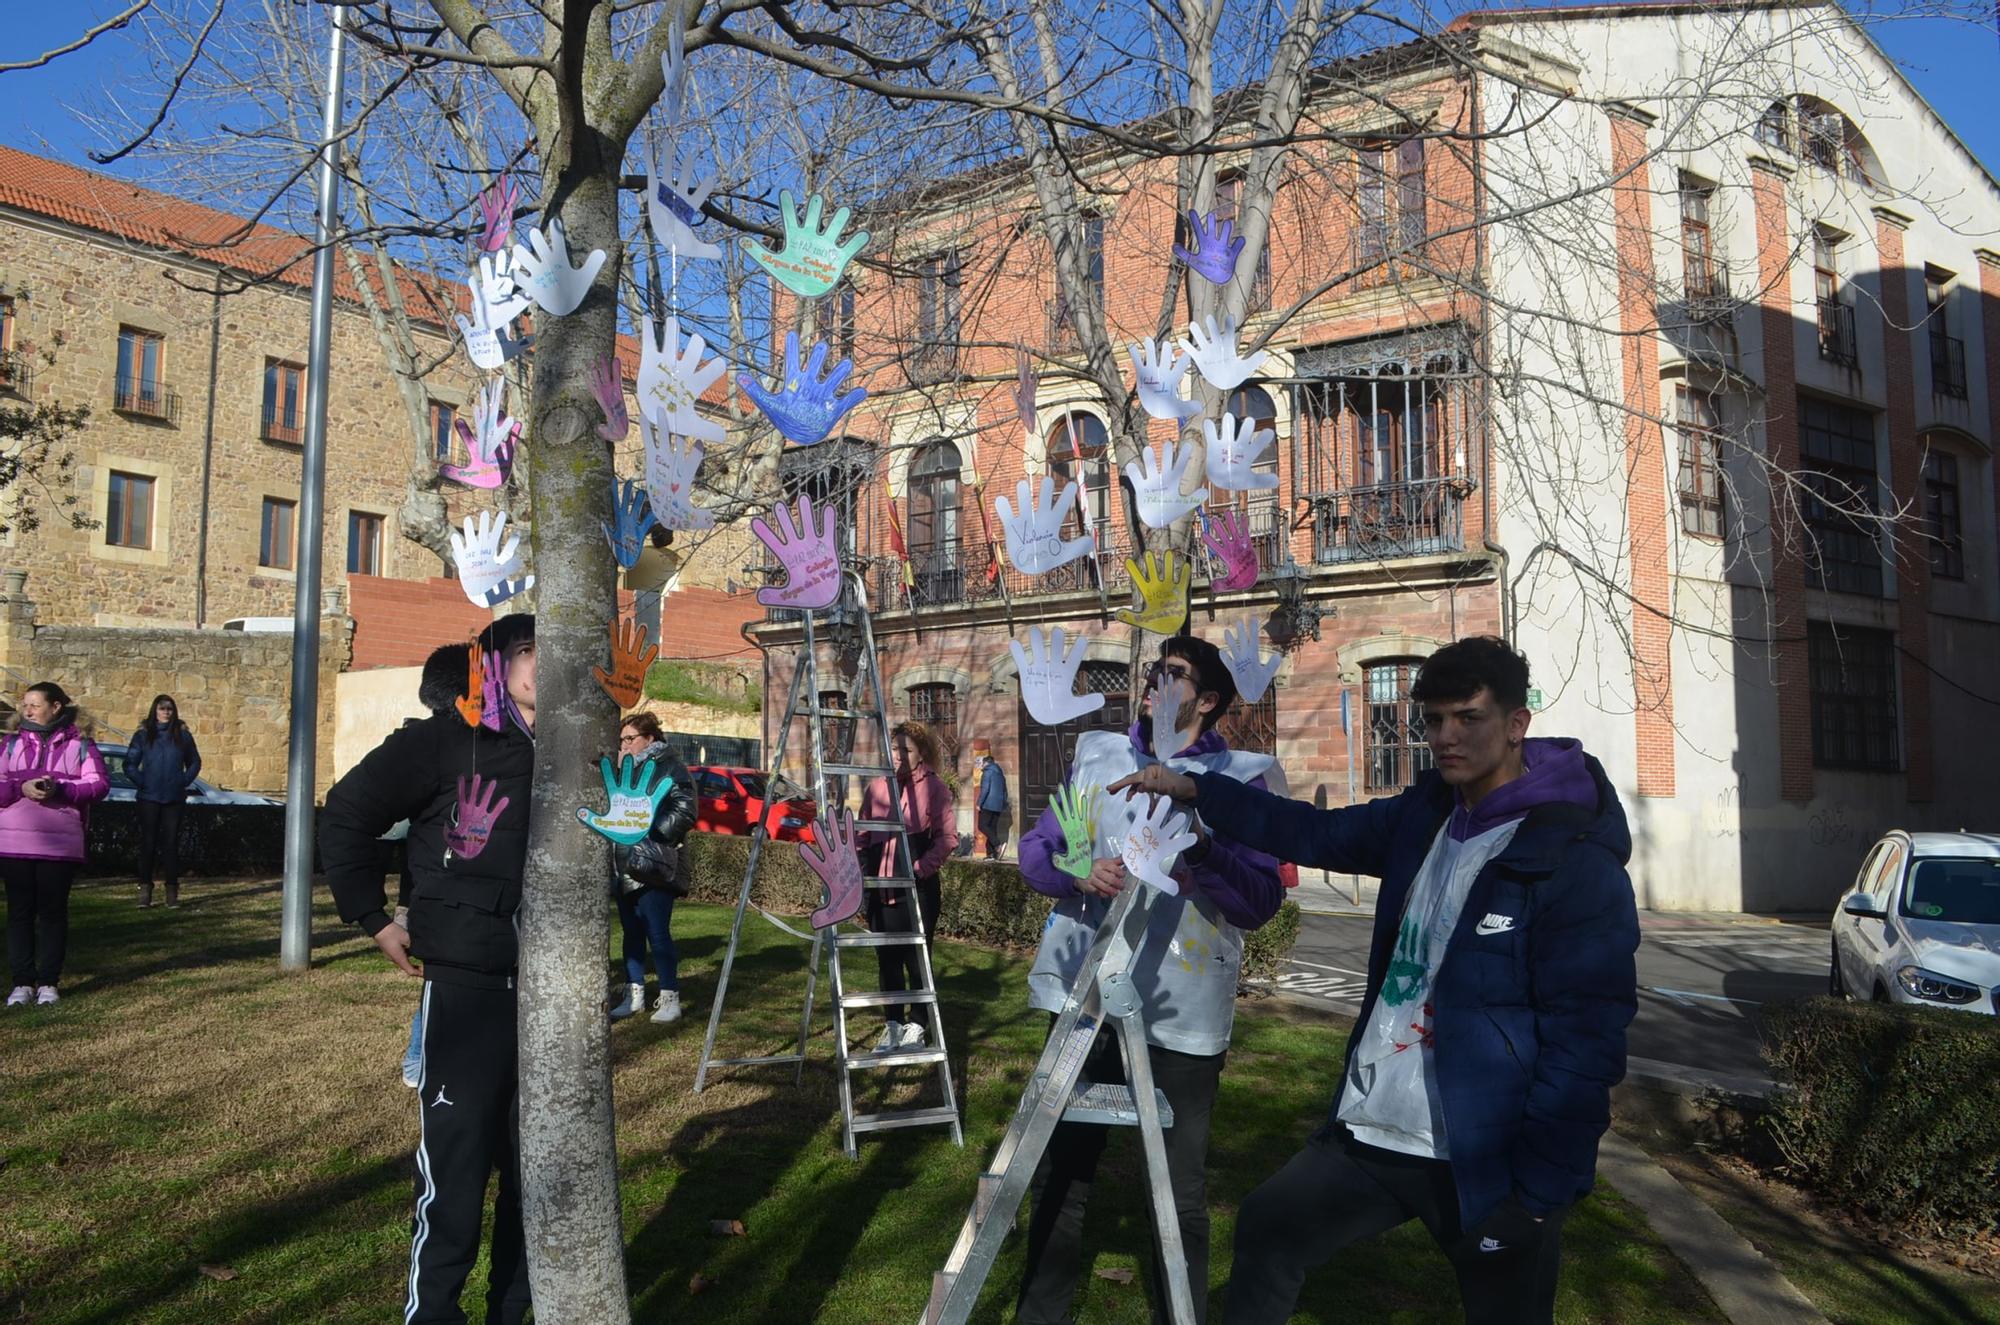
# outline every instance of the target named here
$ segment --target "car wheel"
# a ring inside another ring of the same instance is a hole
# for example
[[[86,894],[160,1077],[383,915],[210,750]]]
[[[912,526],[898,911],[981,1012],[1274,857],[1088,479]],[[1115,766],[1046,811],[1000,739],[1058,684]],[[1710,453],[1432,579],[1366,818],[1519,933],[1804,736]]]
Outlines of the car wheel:
[[[1874,987],[1872,1001],[1879,1004],[1887,1004],[1891,1001],[1886,986],[1878,982]]]
[[[1841,971],[1839,950],[1836,939],[1832,944],[1828,988],[1829,996],[1836,998],[1847,998],[1847,993]]]

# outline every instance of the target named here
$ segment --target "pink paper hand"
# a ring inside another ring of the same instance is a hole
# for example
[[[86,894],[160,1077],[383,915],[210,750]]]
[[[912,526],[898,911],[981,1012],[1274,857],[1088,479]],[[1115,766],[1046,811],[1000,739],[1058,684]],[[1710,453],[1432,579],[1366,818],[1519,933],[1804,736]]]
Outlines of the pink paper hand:
[[[614,443],[625,439],[629,432],[630,421],[623,388],[623,363],[615,355],[592,364],[590,378],[592,393],[606,417],[606,422],[597,428],[598,435],[603,439]]]
[[[519,197],[519,189],[504,171],[498,182],[481,191],[478,201],[483,220],[480,242],[481,250],[488,253],[498,252],[510,245],[515,206]]]
[[[511,474],[519,428],[517,423],[514,429],[501,441],[495,454],[490,459],[481,457],[475,447],[471,449],[470,463],[464,466],[448,463],[439,466],[440,477],[477,489],[492,490],[503,487]],[[466,425],[459,423],[461,430]]]
[[[1224,562],[1225,574],[1211,580],[1211,589],[1224,592],[1246,590],[1254,586],[1260,573],[1260,562],[1255,542],[1236,511],[1226,510],[1215,516],[1203,516],[1203,542]]]
[[[502,716],[506,693],[505,663],[501,654],[496,651],[485,651],[483,657],[483,702],[481,725],[496,732],[502,730]]]
[[[801,842],[798,847],[802,860],[821,880],[826,890],[826,901],[811,915],[815,928],[826,928],[851,918],[860,911],[864,890],[860,861],[856,849],[856,835],[852,814],[843,807],[831,818],[822,820],[814,842]]]
[[[498,789],[498,779],[485,781],[483,792],[480,776],[474,773],[469,786],[465,777],[458,777],[458,795],[453,824],[445,833],[445,845],[453,855],[466,859],[477,857],[487,847],[494,824],[510,803],[510,798],[504,796],[494,799]]]
[[[761,516],[752,520],[752,530],[778,560],[787,575],[785,584],[760,589],[756,599],[762,606],[816,611],[831,606],[841,595],[841,569],[835,533],[836,512],[830,507],[823,509],[816,524],[810,494],[801,494],[798,505],[799,518],[795,525],[792,508],[782,503],[776,508],[781,528],[775,529]]]

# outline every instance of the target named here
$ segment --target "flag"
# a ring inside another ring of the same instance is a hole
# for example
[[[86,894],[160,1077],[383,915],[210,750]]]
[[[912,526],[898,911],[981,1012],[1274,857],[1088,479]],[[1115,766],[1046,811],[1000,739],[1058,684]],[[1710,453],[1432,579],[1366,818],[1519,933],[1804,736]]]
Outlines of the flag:
[[[887,497],[887,508],[890,544],[901,565],[903,582],[912,608],[914,608],[914,574],[897,509],[897,504],[891,492]]]
[[[971,476],[971,484],[978,509],[987,558],[983,579],[989,588],[997,584],[1002,570],[1001,556],[999,545],[993,537],[989,522],[988,506],[983,494],[983,482],[975,471]]]

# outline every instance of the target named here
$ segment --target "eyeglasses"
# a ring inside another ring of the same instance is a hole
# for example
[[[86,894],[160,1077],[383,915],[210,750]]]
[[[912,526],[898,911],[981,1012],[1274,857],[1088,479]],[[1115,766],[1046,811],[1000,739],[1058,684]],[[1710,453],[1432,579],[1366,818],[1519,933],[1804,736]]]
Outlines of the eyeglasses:
[[[1199,693],[1200,689],[1199,679],[1193,669],[1183,664],[1176,666],[1178,659],[1164,659],[1155,661],[1148,666],[1145,676],[1146,689],[1151,689],[1160,679],[1163,673],[1185,682]]]
[[[644,740],[643,734],[637,733],[623,733],[619,739],[621,744]]]

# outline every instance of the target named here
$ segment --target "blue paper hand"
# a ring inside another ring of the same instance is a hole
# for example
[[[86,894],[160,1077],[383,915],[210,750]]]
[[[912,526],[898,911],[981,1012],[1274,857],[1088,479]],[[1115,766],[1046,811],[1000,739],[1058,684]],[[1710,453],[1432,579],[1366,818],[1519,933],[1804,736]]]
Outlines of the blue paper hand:
[[[801,367],[797,335],[788,331],[785,343],[785,367],[781,390],[773,392],[760,385],[750,373],[739,373],[738,381],[743,390],[785,437],[805,447],[825,439],[843,416],[867,397],[866,389],[858,387],[836,397],[836,393],[853,370],[852,360],[843,358],[823,381],[819,375],[829,352],[825,342],[815,344],[809,360]]]
[[[614,524],[601,524],[619,566],[628,569],[635,565],[643,549],[647,533],[656,522],[646,493],[637,482],[614,478],[613,496]]]
[[[1188,265],[1191,269],[1215,285],[1227,285],[1233,277],[1237,260],[1247,241],[1241,237],[1231,238],[1235,222],[1228,219],[1218,219],[1216,212],[1204,216],[1192,210],[1187,215],[1191,235],[1196,239],[1196,249],[1191,251],[1176,242],[1172,247],[1173,254]]]

